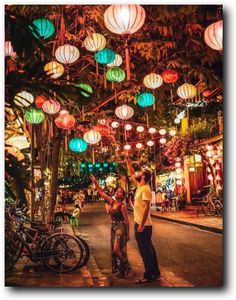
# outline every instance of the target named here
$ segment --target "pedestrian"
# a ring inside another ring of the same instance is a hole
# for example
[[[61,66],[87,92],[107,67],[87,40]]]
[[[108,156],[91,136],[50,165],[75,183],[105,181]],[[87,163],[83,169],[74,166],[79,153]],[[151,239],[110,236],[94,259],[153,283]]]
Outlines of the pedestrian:
[[[163,211],[167,211],[170,206],[170,202],[166,193],[164,196],[164,198],[162,202],[162,207]]]
[[[128,261],[127,252],[127,241],[130,240],[129,231],[129,222],[127,210],[125,204],[122,202],[125,198],[125,194],[124,190],[119,186],[114,193],[113,197],[104,192],[104,191],[99,185],[95,177],[91,175],[91,179],[94,184],[96,189],[101,197],[105,199],[108,203],[109,207],[108,213],[110,214],[111,218],[111,251],[112,269],[112,273],[119,272],[118,276],[122,278],[127,277],[131,275],[131,269],[130,265]]]
[[[145,270],[143,276],[136,281],[136,283],[145,283],[155,279],[160,279],[160,272],[158,264],[157,256],[151,239],[152,235],[152,223],[150,215],[150,206],[152,198],[151,188],[150,187],[149,182],[151,178],[151,173],[148,169],[144,169],[138,172],[138,174],[136,175],[129,158],[126,158],[126,161],[129,173],[130,173],[132,181],[138,186],[135,193],[134,200],[134,226],[135,236],[140,254],[142,258],[144,265]]]
[[[159,211],[158,205],[162,205],[162,192],[160,188],[158,188],[156,194],[156,211]]]

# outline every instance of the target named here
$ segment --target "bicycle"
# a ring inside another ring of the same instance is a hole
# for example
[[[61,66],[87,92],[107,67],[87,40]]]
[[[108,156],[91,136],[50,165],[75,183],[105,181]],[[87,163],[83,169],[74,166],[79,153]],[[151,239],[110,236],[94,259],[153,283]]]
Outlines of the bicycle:
[[[49,234],[45,228],[40,224],[36,222],[28,222],[33,226],[38,228],[28,227],[24,225],[25,218],[21,211],[16,212],[12,215],[9,214],[11,219],[15,222],[16,227],[16,231],[13,230],[9,232],[8,241],[6,244],[5,259],[7,267],[15,264],[21,256],[25,256],[29,257],[31,261],[43,264],[49,269],[58,273],[64,273],[72,271],[84,265],[87,261],[87,249],[84,242],[82,240],[70,235],[61,232],[57,233]],[[56,227],[59,223],[52,222],[52,225]]]
[[[203,201],[207,206],[207,215],[215,215],[222,216],[223,214],[223,203],[221,198],[219,198],[213,188],[211,188],[209,192],[206,196],[203,197]]]

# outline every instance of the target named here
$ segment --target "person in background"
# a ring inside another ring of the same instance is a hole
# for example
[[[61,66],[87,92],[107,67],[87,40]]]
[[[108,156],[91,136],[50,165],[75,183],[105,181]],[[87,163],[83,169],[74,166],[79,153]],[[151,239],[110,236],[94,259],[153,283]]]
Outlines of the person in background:
[[[158,188],[156,194],[156,211],[160,211],[159,207],[158,209],[158,204],[162,204],[162,193],[160,188]]]
[[[167,211],[169,207],[170,203],[169,199],[168,198],[167,194],[166,193],[162,202],[162,207],[163,211]]]
[[[131,268],[128,261],[127,252],[127,246],[126,244],[129,239],[130,241],[129,230],[129,222],[127,210],[125,204],[122,202],[125,198],[125,194],[124,190],[119,186],[114,193],[114,196],[112,197],[106,193],[104,191],[99,185],[95,177],[91,175],[91,179],[94,184],[96,189],[102,198],[106,200],[109,207],[108,213],[110,214],[112,222],[111,231],[111,243],[112,265],[112,273],[119,272],[119,277],[125,277],[130,276],[131,272]]]
[[[137,283],[145,283],[155,279],[160,279],[160,272],[157,258],[155,250],[151,240],[152,234],[152,221],[150,215],[150,206],[152,198],[151,189],[149,185],[149,182],[151,178],[151,172],[146,169],[140,170],[136,176],[135,172],[130,160],[127,156],[126,161],[128,170],[132,180],[138,187],[137,187],[134,198],[134,224],[135,236],[140,254],[142,258],[144,265],[145,270],[142,277],[135,281]]]

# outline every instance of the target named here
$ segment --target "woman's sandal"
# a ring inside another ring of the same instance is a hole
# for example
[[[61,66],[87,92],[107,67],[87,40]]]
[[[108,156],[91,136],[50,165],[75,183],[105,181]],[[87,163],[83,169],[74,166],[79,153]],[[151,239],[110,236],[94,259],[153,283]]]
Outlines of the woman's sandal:
[[[139,279],[134,282],[136,283],[146,283],[151,282],[151,279],[143,277],[141,278],[139,278]]]

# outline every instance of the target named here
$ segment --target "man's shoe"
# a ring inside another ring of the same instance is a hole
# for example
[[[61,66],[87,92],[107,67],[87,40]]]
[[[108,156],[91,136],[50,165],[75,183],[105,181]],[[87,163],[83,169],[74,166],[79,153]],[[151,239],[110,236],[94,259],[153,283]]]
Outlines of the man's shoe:
[[[160,280],[162,278],[161,275],[152,275],[152,280]]]
[[[134,282],[138,284],[143,283],[147,283],[152,281],[152,279],[150,278],[143,277],[138,279]]]

